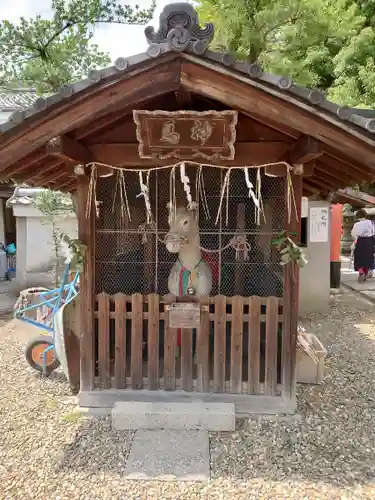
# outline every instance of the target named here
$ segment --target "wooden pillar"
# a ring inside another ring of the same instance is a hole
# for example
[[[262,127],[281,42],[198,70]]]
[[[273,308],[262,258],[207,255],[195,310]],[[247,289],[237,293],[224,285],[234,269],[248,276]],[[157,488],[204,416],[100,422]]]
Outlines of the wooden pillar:
[[[342,219],[343,205],[339,204],[333,204],[331,207],[331,233],[330,256],[330,284],[331,288],[340,288],[341,266],[340,256],[341,250],[341,246],[342,226],[343,222]]]
[[[89,187],[89,176],[85,175],[77,176],[76,210],[78,223],[78,233],[80,241],[87,246],[83,271],[80,276],[80,391],[89,391],[94,389],[95,364],[95,354],[94,305],[94,294],[95,280],[94,276],[95,264],[95,207],[92,206],[89,218],[86,217],[86,206]]]
[[[295,376],[296,359],[297,339],[299,286],[299,268],[296,263],[292,262],[285,267],[284,274],[284,328],[282,346],[282,396],[290,398],[295,398],[296,383]],[[290,232],[295,232],[299,234],[295,237],[296,242],[300,239],[302,191],[303,183],[303,176],[292,174],[292,182],[297,209],[297,215],[292,202],[291,218],[289,222],[288,218],[287,207],[286,208],[286,214],[285,229]],[[288,189],[286,184],[286,190]]]

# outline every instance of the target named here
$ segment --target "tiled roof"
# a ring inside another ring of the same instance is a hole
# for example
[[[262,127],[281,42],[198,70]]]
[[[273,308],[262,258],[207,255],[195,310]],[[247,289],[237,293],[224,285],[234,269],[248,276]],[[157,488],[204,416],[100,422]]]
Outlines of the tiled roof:
[[[350,133],[357,134],[356,127],[360,128],[362,137],[368,134],[375,134],[375,111],[358,109],[337,105],[327,100],[322,92],[318,90],[305,88],[296,84],[288,76],[279,76],[265,72],[258,63],[249,63],[242,61],[237,61],[233,54],[208,51],[208,47],[213,38],[214,32],[214,27],[211,23],[200,28],[198,22],[198,16],[192,5],[185,3],[174,3],[166,6],[160,16],[159,28],[156,32],[153,27],[147,27],[144,32],[149,45],[147,52],[126,58],[121,57],[116,60],[114,66],[100,70],[92,70],[86,79],[78,83],[65,86],[57,93],[49,97],[40,97],[27,109],[15,111],[7,122],[0,126],[0,131],[4,132],[18,125],[31,116],[42,113],[51,106],[61,101],[68,100],[74,95],[95,85],[123,76],[136,65],[153,58],[157,58],[168,52],[177,52],[194,56],[194,60],[203,64],[213,62],[227,68],[233,75],[252,86],[260,88],[280,99],[292,101],[296,106],[319,115],[324,119],[328,120],[342,127],[346,125]]]
[[[11,117],[13,112],[26,109],[33,106],[37,98],[36,92],[31,90],[20,90],[8,91],[0,90],[0,126],[8,121]]]
[[[27,108],[33,105],[38,97],[35,91],[29,90],[0,91],[0,112],[9,111],[14,111]]]
[[[347,188],[338,190],[338,194],[346,195],[352,197],[352,198],[356,198],[364,202],[365,203],[375,206],[375,197],[366,193],[359,191],[355,189],[351,188]]]
[[[22,205],[27,206],[35,204],[37,197],[46,189],[40,188],[16,187],[14,192],[12,196],[7,200],[7,206]],[[61,200],[62,204],[68,208],[73,206],[70,197],[62,197]]]

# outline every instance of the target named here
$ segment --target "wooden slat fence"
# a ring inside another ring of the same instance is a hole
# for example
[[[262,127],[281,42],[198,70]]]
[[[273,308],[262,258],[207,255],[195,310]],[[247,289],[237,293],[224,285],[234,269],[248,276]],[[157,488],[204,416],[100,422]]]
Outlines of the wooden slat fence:
[[[283,311],[283,300],[275,297],[227,297],[220,295],[201,300],[201,325],[199,329],[182,329],[181,355],[177,357],[177,330],[169,327],[168,306],[175,299],[154,294],[146,296],[139,294],[128,296],[121,294],[112,296],[102,293],[96,296],[95,324],[96,328],[96,379],[100,388],[165,390],[169,391],[182,390],[187,391],[244,394],[262,394],[276,396],[280,394],[282,368],[281,363],[291,362],[282,355]]]

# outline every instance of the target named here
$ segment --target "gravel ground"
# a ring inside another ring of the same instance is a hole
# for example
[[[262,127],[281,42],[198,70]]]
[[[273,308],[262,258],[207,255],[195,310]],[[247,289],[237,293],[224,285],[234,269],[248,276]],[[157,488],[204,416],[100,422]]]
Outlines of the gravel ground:
[[[211,434],[212,480],[207,484],[142,482],[125,480],[122,476],[133,433],[113,433],[108,418],[88,419],[74,411],[75,403],[61,374],[57,373],[48,379],[42,379],[26,366],[22,353],[22,346],[28,334],[11,323],[2,329],[0,341],[0,499],[77,500],[210,499],[214,500],[287,499],[375,499],[375,399],[374,395],[375,365],[375,331],[372,318],[374,306],[347,294],[333,298],[331,314],[305,318],[304,323],[308,330],[316,332],[328,349],[327,374],[324,384],[318,387],[298,387],[300,419],[254,419],[240,422],[236,433]]]

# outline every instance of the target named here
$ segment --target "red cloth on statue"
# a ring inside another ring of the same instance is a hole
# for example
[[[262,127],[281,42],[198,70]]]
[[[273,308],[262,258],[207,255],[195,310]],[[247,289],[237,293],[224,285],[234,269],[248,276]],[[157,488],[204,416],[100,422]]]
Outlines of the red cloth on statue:
[[[217,253],[206,253],[202,251],[202,257],[203,259],[210,268],[212,273],[212,278],[213,282],[218,282],[219,278],[219,254]]]

